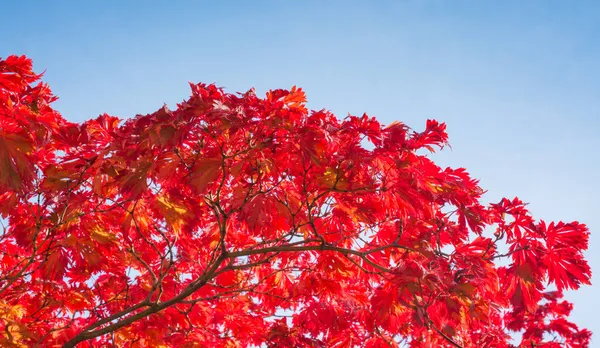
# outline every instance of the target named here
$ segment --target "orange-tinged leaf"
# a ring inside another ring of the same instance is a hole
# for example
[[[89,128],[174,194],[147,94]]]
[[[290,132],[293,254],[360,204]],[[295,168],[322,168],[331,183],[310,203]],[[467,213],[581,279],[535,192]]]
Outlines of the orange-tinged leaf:
[[[169,152],[160,156],[157,161],[155,165],[154,170],[159,180],[168,180],[174,173],[181,161],[175,152]]]
[[[21,189],[24,185],[28,185],[32,179],[33,175],[33,166],[27,156],[31,154],[33,146],[30,140],[23,136],[16,134],[0,132],[0,190],[5,189],[17,190]]]
[[[206,158],[196,161],[193,170],[189,178],[191,185],[196,189],[198,193],[204,193],[209,186],[221,175],[222,162],[222,158]]]
[[[473,295],[474,291],[476,288],[475,286],[469,283],[460,283],[462,284],[458,284],[453,287],[453,291],[459,294],[467,297],[471,297]]]
[[[179,233],[181,228],[184,223],[185,218],[189,215],[187,207],[182,202],[178,201],[167,195],[162,195],[156,197],[157,206],[161,214],[176,233]]]
[[[95,226],[91,231],[90,235],[92,239],[102,244],[106,244],[113,243],[117,241],[117,237],[112,233],[108,231],[104,230],[99,226]]]
[[[343,190],[348,188],[348,182],[336,169],[332,168],[327,168],[322,177],[320,181],[324,186],[328,188],[333,189],[333,188]]]
[[[73,312],[84,310],[84,309],[89,308],[90,304],[90,302],[88,298],[81,293],[79,292],[72,292],[70,296],[67,300],[66,302],[67,308],[68,308]]]

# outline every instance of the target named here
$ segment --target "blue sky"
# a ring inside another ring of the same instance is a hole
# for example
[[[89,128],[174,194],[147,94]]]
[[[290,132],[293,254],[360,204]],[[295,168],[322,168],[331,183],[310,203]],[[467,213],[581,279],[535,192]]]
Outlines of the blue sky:
[[[45,79],[61,99],[54,105],[68,120],[81,121],[105,112],[122,117],[151,112],[165,103],[171,106],[189,96],[188,82],[214,82],[232,92],[256,88],[260,94],[271,88],[303,87],[308,94],[309,108],[328,108],[339,115],[368,113],[387,123],[398,120],[420,130],[428,117],[447,122],[452,148],[435,157],[442,165],[467,168],[488,191],[487,200],[518,196],[529,203],[534,216],[548,220],[580,220],[592,229],[591,249],[587,254],[593,270],[600,270],[600,223],[597,218],[600,168],[600,1],[394,1],[338,1],[238,1],[209,2],[107,1],[14,1],[3,4],[0,14],[0,56],[23,53],[33,58],[37,71],[46,70]],[[568,295],[575,304],[574,321],[600,334],[600,295],[596,285]]]

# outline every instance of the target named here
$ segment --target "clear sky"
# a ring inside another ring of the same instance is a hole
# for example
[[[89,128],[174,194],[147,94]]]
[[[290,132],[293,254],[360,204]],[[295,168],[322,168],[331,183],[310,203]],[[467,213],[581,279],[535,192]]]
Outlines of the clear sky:
[[[367,112],[387,124],[397,119],[416,129],[423,129],[427,117],[447,122],[452,148],[435,157],[443,166],[464,167],[488,189],[487,200],[518,196],[529,203],[536,218],[583,221],[592,229],[591,249],[587,254],[593,270],[600,273],[600,223],[598,219],[600,189],[600,1],[449,1],[390,1],[66,1],[7,1],[0,6],[0,56],[24,53],[34,59],[36,71],[46,70],[45,79],[61,99],[54,105],[68,120],[81,121],[105,112],[122,117],[151,112],[165,103],[171,106],[189,96],[188,82],[214,82],[232,92],[256,87],[258,92],[297,85],[306,89],[311,109],[328,108],[340,116]],[[594,285],[567,296],[575,303],[574,321],[600,335],[600,286]]]

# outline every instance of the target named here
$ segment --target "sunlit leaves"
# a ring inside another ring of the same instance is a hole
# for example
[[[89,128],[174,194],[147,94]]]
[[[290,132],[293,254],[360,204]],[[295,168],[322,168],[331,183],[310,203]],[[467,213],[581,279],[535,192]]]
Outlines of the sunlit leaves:
[[[176,233],[178,234],[181,232],[181,228],[184,223],[186,218],[190,215],[184,202],[182,202],[174,198],[167,195],[157,196],[155,201],[158,210],[165,219],[170,228]]]
[[[330,111],[308,111],[302,88],[272,90],[262,99],[252,90],[242,94],[229,94],[214,85],[191,84],[192,96],[171,110],[164,106],[155,112],[125,120],[105,114],[81,124],[68,123],[49,105],[55,98],[32,71],[29,59],[13,56],[0,61],[0,213],[8,225],[0,235],[0,346],[230,347],[263,346],[304,347],[409,347],[509,347],[511,330],[522,334],[522,346],[559,344],[545,339],[556,334],[565,346],[587,346],[591,333],[567,321],[572,305],[562,300],[562,289],[575,289],[590,282],[591,271],[582,253],[588,246],[589,232],[584,224],[537,222],[518,198],[486,206],[481,202],[484,191],[464,168],[440,168],[426,154],[447,145],[446,125],[429,119],[421,132],[397,121],[386,126],[367,115],[336,118]],[[547,287],[556,287],[560,292],[547,292]]]

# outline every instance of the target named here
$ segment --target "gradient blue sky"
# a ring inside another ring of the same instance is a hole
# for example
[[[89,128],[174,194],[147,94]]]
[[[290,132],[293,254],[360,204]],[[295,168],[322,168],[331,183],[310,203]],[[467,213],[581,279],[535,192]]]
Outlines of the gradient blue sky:
[[[0,56],[23,53],[33,58],[37,71],[46,70],[45,79],[61,99],[55,105],[68,120],[81,121],[105,112],[122,117],[154,111],[164,103],[173,106],[190,94],[187,82],[214,82],[232,92],[256,87],[258,92],[297,85],[306,89],[311,109],[328,108],[340,116],[366,112],[386,123],[398,120],[420,130],[428,117],[447,122],[452,148],[435,157],[443,165],[466,167],[488,191],[487,201],[519,195],[538,218],[583,221],[592,229],[591,249],[587,254],[593,269],[600,272],[600,223],[597,217],[600,192],[600,1],[394,1],[238,1],[94,1],[11,1],[2,4],[0,12]],[[600,334],[600,288],[592,285],[568,296],[575,304],[574,321]]]

